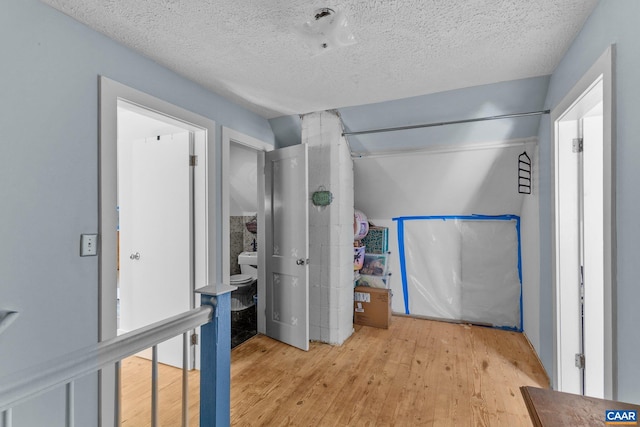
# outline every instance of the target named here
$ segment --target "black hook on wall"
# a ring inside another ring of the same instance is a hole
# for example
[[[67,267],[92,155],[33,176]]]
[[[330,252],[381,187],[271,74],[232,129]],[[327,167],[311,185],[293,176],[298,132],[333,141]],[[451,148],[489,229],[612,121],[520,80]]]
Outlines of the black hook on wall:
[[[531,160],[525,150],[518,158],[518,192],[521,194],[531,194],[532,165]]]

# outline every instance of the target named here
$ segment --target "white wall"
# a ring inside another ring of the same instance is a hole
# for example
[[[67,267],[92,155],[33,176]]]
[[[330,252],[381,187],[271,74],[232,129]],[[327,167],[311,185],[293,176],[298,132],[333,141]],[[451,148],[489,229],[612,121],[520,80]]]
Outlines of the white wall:
[[[493,144],[456,146],[453,141],[448,146],[419,152],[409,152],[404,154],[372,156],[354,159],[354,191],[355,207],[363,211],[374,224],[390,228],[390,240],[393,299],[392,307],[395,312],[404,312],[396,230],[395,217],[442,215],[470,215],[474,214],[493,215],[515,214],[521,217],[521,229],[524,320],[524,330],[535,347],[539,344],[538,322],[539,302],[537,296],[540,291],[536,273],[538,269],[538,236],[537,232],[538,214],[538,193],[535,182],[532,195],[518,194],[518,157],[525,149],[533,161],[534,168],[537,163],[537,144],[535,138],[520,141],[498,142]],[[534,181],[537,175],[537,169],[533,170]]]
[[[230,147],[229,188],[230,216],[249,216],[254,215],[258,212],[257,154],[256,150],[231,142]]]
[[[539,203],[541,191],[539,182],[540,178],[540,167],[539,148],[537,144],[528,151],[532,161],[532,196],[524,196],[520,215],[521,219],[520,225],[523,293],[523,316],[524,332],[538,354],[541,349],[540,322],[539,314],[540,310],[540,289],[543,285],[540,281],[540,214]]]
[[[79,257],[79,234],[97,232],[98,225],[98,76],[103,75],[216,121],[217,127],[216,142],[220,140],[220,126],[224,125],[271,143],[274,137],[266,120],[214,94],[95,32],[36,0],[2,0],[0,7],[0,51],[4,55],[0,72],[0,128],[3,136],[0,149],[0,309],[20,311],[19,318],[0,337],[0,378],[17,370],[25,369],[97,341],[98,331],[98,257]],[[63,425],[64,410],[62,390],[38,398],[36,403],[23,405],[14,411],[14,425]],[[97,424],[97,377],[93,375],[76,384],[76,425],[93,426]],[[211,171],[220,180],[220,163]],[[214,146],[219,160],[220,152],[219,143]],[[222,224],[218,219],[217,228],[220,236]]]
[[[127,140],[133,140],[156,135],[166,135],[185,131],[184,129],[126,109],[122,107],[118,107],[118,121],[117,125],[118,131],[118,139]],[[120,156],[118,161],[121,161]]]
[[[394,155],[373,156],[354,159],[356,180],[356,207],[372,218],[392,218],[396,216],[425,215],[465,215],[476,214],[499,215],[508,213],[519,214],[523,200],[523,195],[518,194],[517,179],[518,156],[525,150],[531,152],[535,140],[525,140],[511,145],[500,143],[484,146],[455,146],[455,142],[443,149]]]

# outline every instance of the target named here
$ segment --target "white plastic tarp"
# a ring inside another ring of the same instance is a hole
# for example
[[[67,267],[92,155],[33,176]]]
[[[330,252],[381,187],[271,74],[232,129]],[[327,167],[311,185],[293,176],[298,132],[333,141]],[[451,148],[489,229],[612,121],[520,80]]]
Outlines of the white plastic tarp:
[[[414,217],[398,218],[400,257],[406,313],[433,318],[468,322],[521,330],[521,289],[519,247],[519,220],[517,216],[508,215],[497,217]]]

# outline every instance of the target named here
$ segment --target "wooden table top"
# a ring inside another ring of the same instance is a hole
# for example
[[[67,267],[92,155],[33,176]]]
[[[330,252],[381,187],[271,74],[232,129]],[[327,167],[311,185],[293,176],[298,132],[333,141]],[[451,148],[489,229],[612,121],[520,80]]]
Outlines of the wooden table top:
[[[605,410],[623,410],[627,409],[636,410],[640,415],[640,405],[601,399],[534,387],[526,386],[520,388],[522,394],[534,426],[550,427],[571,426],[581,427],[590,426],[605,426]]]

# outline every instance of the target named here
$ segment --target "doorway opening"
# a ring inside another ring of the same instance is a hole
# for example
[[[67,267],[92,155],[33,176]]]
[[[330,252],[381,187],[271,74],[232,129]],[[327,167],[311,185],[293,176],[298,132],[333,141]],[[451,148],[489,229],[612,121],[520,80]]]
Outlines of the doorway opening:
[[[118,318],[117,312],[119,275],[125,261],[141,267],[142,260],[150,258],[149,252],[119,245],[122,253],[118,254],[119,237],[131,238],[134,234],[118,235],[119,217],[119,184],[123,183],[119,171],[119,161],[125,157],[130,160],[137,156],[122,156],[127,149],[138,150],[141,158],[153,157],[154,166],[162,170],[161,163],[171,157],[165,150],[175,150],[186,155],[185,162],[187,169],[192,168],[178,187],[183,201],[178,203],[188,208],[182,210],[181,229],[177,238],[188,243],[180,244],[179,252],[189,252],[182,259],[180,285],[185,289],[180,298],[187,302],[185,311],[195,304],[193,289],[205,286],[216,281],[210,276],[215,270],[215,210],[209,206],[216,198],[213,172],[208,169],[214,162],[214,149],[209,149],[214,143],[215,123],[206,118],[104,77],[100,77],[100,128],[99,225],[100,241],[99,262],[100,266],[99,291],[99,340],[103,341],[117,336]],[[99,375],[100,397],[100,417],[102,425],[113,425],[115,416],[116,374],[115,367],[105,367]],[[138,121],[147,119],[161,123],[160,129],[154,129],[155,137],[134,139],[125,145],[117,143],[124,115],[133,113]],[[147,196],[146,192],[150,187],[152,193],[163,192],[170,183],[157,181],[158,173],[146,173],[144,169],[130,167],[128,171],[142,171],[136,182],[145,184],[140,188],[130,189],[129,198],[139,199]],[[150,233],[152,239],[162,238],[163,231],[172,225],[166,218],[153,227]],[[190,368],[199,368],[199,352],[195,344],[190,353]],[[138,224],[154,212],[169,208],[153,204],[151,213],[142,210],[142,216],[136,219]],[[155,304],[147,291],[140,297],[150,305]],[[152,247],[168,245],[151,243]],[[134,277],[140,272],[134,269]],[[160,293],[158,288],[151,293]]]
[[[610,47],[552,113],[553,134],[554,200],[554,233],[553,246],[555,310],[555,388],[561,391],[609,399],[615,399],[613,348],[615,344],[613,323],[615,282],[615,226],[614,173],[612,125],[612,50]]]
[[[260,331],[258,317],[261,295],[264,296],[263,264],[260,260],[260,250],[264,241],[263,212],[264,184],[262,171],[265,165],[260,154],[274,149],[262,141],[223,126],[222,132],[223,180],[222,186],[223,214],[223,277],[224,283],[238,288],[231,293],[231,342],[232,348],[252,337]]]

